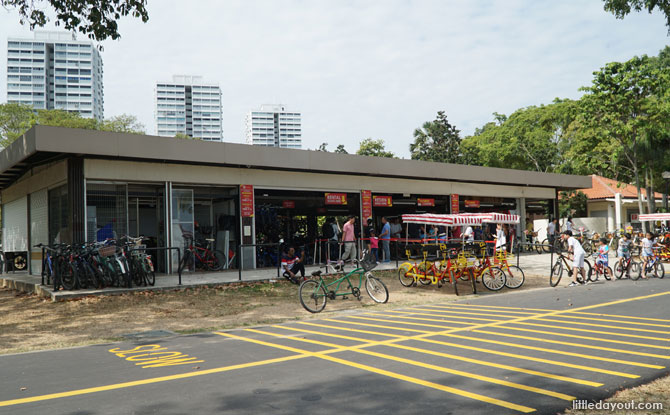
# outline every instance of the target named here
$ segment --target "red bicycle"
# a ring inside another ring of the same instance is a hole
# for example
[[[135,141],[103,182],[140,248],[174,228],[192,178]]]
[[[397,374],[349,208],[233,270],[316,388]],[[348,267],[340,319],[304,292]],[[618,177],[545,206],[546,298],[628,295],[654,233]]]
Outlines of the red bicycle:
[[[186,239],[186,244],[183,255],[179,264],[179,270],[180,274],[184,269],[193,269],[193,267],[209,271],[216,271],[221,270],[226,263],[226,256],[222,251],[209,249],[209,245],[216,240],[212,239],[205,239],[208,245],[203,247],[192,239]]]
[[[610,266],[606,266],[602,263],[598,261],[598,253],[594,254],[593,253],[593,257],[595,264],[588,272],[588,281],[594,282],[598,280],[601,275],[607,280],[612,280],[613,272]]]

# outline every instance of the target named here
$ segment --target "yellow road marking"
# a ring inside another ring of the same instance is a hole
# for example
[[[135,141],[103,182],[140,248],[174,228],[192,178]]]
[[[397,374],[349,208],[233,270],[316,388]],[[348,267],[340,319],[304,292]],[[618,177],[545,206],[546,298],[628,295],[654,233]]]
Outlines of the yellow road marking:
[[[483,316],[498,317],[495,319],[489,319],[477,317],[462,317],[463,313],[459,313],[455,311],[447,310],[437,310],[418,308],[413,308],[414,310],[427,311],[433,312],[433,314],[424,314],[422,315],[437,316],[443,316],[451,318],[458,318],[474,320],[489,321],[503,321],[503,319],[510,316],[499,315],[501,314],[480,313],[469,311],[467,313],[468,315],[477,316]],[[416,314],[421,315],[421,313],[409,313],[412,314]],[[401,311],[394,311],[397,312],[403,312]],[[457,314],[456,316],[453,314]]]
[[[481,360],[439,352],[428,349],[422,349],[406,345],[402,345],[390,343],[380,345],[382,346],[396,348],[402,350],[407,350],[419,353],[432,355],[454,360],[463,361],[480,365],[493,367],[510,371],[523,373],[536,376],[562,381],[596,387],[602,386],[604,384],[595,382],[538,371],[526,369],[508,365]],[[300,328],[275,325],[274,327],[282,330],[303,332],[323,336],[353,340],[364,341],[368,343],[374,343],[373,341],[367,340],[363,340],[348,336],[311,330],[301,329]],[[352,330],[355,331],[360,331],[367,332],[362,330]]]
[[[633,316],[617,315],[608,314],[592,313],[592,315],[599,316],[611,317],[622,318],[634,319],[645,320],[653,321],[670,322],[670,319],[660,319],[656,318],[640,317]]]
[[[451,343],[432,339],[398,335],[351,328],[326,325],[307,322],[295,322],[299,324],[328,328],[344,331],[351,331],[382,336],[392,337],[393,339],[384,341],[372,342],[372,343],[359,346],[354,346],[354,348],[367,347],[379,345],[387,346],[396,342],[405,341],[414,341],[423,342],[480,352],[488,354],[492,354],[553,365],[578,369],[586,371],[606,374],[634,379],[640,376],[614,371],[587,366],[540,358],[481,348],[470,345],[466,345],[455,343]],[[355,322],[348,322],[344,321],[343,323],[354,325],[364,325],[366,324]]]
[[[670,325],[662,324],[651,323],[637,322],[629,322],[611,319],[606,319],[591,317],[586,317],[567,315],[563,315],[559,317],[566,318],[584,320],[594,321],[611,322],[626,324],[632,324],[644,326],[652,326],[659,327],[670,328]]]
[[[466,317],[458,315],[454,316],[445,314],[438,310],[434,310],[418,308],[414,308],[413,310],[427,311],[431,311],[434,313],[427,313],[413,312],[398,310],[387,310],[383,312],[389,312],[401,314],[414,315],[418,315],[438,317],[443,317],[451,319],[461,319],[483,321],[503,321],[500,319],[488,319],[477,317]],[[452,323],[465,324],[474,324],[472,323],[468,323],[454,322]],[[478,314],[483,315],[490,316],[490,314]],[[478,313],[472,313],[474,315]]]
[[[524,406],[455,388],[416,378],[358,363],[330,356],[330,354],[342,348],[337,345],[331,344],[308,339],[301,339],[253,329],[245,329],[247,331],[274,336],[296,341],[303,341],[309,343],[327,346],[336,346],[332,349],[319,352],[312,352],[287,346],[266,342],[256,339],[231,335],[227,333],[216,332],[216,334],[225,335],[236,339],[278,348],[284,350],[296,351],[301,350],[301,353],[333,362],[371,372],[383,375],[389,377],[436,389],[472,399],[527,413],[535,411],[536,409]],[[375,352],[365,351],[360,351],[367,354]]]
[[[222,367],[178,374],[119,383],[101,386],[48,394],[4,401],[0,401],[0,407],[16,405],[42,401],[88,394],[132,387],[163,382],[200,376],[247,368],[308,357],[307,355],[300,354],[283,357],[241,364]]]
[[[522,336],[504,333],[494,332],[482,330],[473,330],[474,332],[499,336],[509,337],[548,343],[565,345],[569,346],[614,352],[616,353],[631,354],[662,359],[670,359],[670,355],[661,355],[642,352],[631,350],[611,348],[593,345],[560,341],[548,339],[526,336]]]
[[[645,329],[626,327],[615,326],[599,324],[589,323],[585,323],[570,321],[566,321],[547,318],[542,317],[538,317],[533,319],[539,321],[557,322],[563,324],[594,327],[610,328],[622,330],[650,333],[666,334],[670,334],[668,331],[664,331]]]
[[[621,344],[644,347],[649,348],[655,348],[664,350],[668,351],[668,346],[653,345],[644,343],[629,342],[620,340],[609,339],[605,338],[593,337],[584,336],[584,335],[580,333],[578,338],[583,339],[604,342]],[[566,333],[562,333],[556,332],[513,327],[501,325],[496,327],[502,329],[536,333],[545,334],[563,337],[569,337],[573,338],[576,336],[574,334]]]
[[[460,303],[450,303],[451,306],[456,306],[464,308],[470,308],[474,307],[485,308],[504,309],[517,310],[523,310],[534,311],[549,312],[558,311],[554,309],[525,308],[519,307],[493,306],[489,305],[464,304]],[[441,307],[443,306],[433,305],[436,307]]]
[[[561,329],[571,331],[577,331],[581,334],[583,332],[611,335],[615,336],[624,337],[636,338],[640,339],[662,341],[670,341],[670,339],[657,337],[645,336],[605,331],[585,329],[578,327],[569,327],[529,322],[513,322],[513,324],[517,324],[522,325],[544,327],[550,328]],[[510,327],[508,326],[502,326],[505,327]]]
[[[421,307],[430,307],[442,309],[459,310],[462,312],[470,310],[469,308],[462,307],[448,306],[436,305],[432,305],[428,304]],[[538,313],[532,312],[524,312],[516,311],[504,310],[505,313],[510,314],[534,315]],[[474,311],[495,311],[497,310],[481,309],[471,309]],[[434,311],[439,311],[438,309]]]
[[[510,337],[520,338],[530,340],[580,347],[585,347],[595,349],[627,354],[632,354],[663,359],[670,359],[670,355],[664,355],[654,354],[636,351],[635,350],[610,348],[586,344],[565,342],[541,338],[520,336],[503,333],[477,330],[473,330],[473,332],[489,334]],[[387,316],[381,313],[374,313],[374,315],[388,317],[409,319],[427,321],[434,321],[439,322],[443,320],[416,317],[400,316]],[[516,330],[542,333],[555,335],[556,333],[525,329],[514,329]],[[445,326],[428,324],[418,324],[423,326],[449,328],[449,326]],[[625,342],[616,342],[620,343],[636,345],[647,347],[645,344]],[[584,337],[580,335],[580,339],[607,340],[605,339]],[[508,329],[509,327],[500,325],[496,328]],[[669,349],[667,347],[655,346],[665,350]],[[379,320],[382,321],[393,321],[391,320]],[[574,335],[570,335],[569,337],[574,337]],[[372,313],[364,313],[367,315]]]

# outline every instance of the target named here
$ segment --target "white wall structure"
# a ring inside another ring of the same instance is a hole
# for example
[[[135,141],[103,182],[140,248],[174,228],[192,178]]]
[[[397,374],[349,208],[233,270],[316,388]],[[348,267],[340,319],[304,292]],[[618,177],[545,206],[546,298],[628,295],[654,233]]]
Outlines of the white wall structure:
[[[222,93],[218,84],[204,81],[201,76],[174,75],[172,81],[158,82],[155,88],[155,119],[157,135],[173,137],[177,134],[182,134],[208,141],[223,141],[222,112]]]
[[[75,34],[67,32],[35,31],[34,39],[16,38],[7,38],[7,102],[25,104],[37,109],[57,109],[79,113],[82,117],[102,120],[104,115],[103,70],[102,58],[94,44],[89,41],[77,41]]]
[[[287,111],[284,105],[280,104],[276,105],[265,104],[255,111],[249,111],[246,118],[246,140],[247,144],[262,146],[300,149],[302,144],[301,113],[293,111]]]
[[[3,205],[3,219],[2,248],[4,252],[16,252],[28,250],[28,240],[27,197],[25,196]]]
[[[31,270],[33,274],[37,274],[41,273],[42,260],[41,259],[41,249],[33,246],[41,243],[47,245],[49,244],[49,237],[48,232],[49,228],[48,215],[48,190],[45,189],[35,192],[30,195],[30,230]]]

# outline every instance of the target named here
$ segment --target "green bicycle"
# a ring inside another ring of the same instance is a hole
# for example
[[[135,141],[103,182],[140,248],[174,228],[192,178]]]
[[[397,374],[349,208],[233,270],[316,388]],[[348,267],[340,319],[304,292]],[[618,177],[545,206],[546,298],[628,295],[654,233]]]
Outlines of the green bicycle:
[[[361,299],[361,287],[365,279],[365,288],[369,296],[377,303],[386,303],[389,297],[388,290],[384,283],[370,272],[376,265],[376,262],[365,260],[360,261],[357,268],[328,284],[321,275],[321,271],[316,271],[312,273],[313,279],[305,280],[300,286],[299,291],[300,301],[303,307],[308,311],[312,313],[317,313],[322,311],[325,307],[328,299],[334,300],[338,297],[345,299],[347,295],[351,295],[360,301]],[[353,285],[350,278],[358,275],[358,286]],[[345,288],[349,291],[341,292],[340,288]]]

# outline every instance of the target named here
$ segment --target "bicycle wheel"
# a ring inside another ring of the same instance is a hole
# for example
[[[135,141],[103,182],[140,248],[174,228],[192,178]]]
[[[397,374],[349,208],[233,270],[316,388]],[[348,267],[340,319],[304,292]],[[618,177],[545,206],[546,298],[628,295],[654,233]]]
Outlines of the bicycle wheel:
[[[488,267],[482,272],[481,276],[483,285],[488,289],[492,291],[498,291],[502,289],[505,285],[506,281],[506,276],[503,270],[498,267]]]
[[[469,281],[472,289],[473,294],[477,294],[475,276],[473,270],[469,268],[465,268],[461,273],[461,276],[458,278],[464,281]]]
[[[639,274],[640,272],[641,267],[641,263],[637,261],[631,261],[629,274]]]
[[[534,249],[537,253],[538,254],[542,254],[544,251],[543,246],[541,246],[536,240],[534,243],[534,247],[530,249]]]
[[[413,286],[414,282],[415,282],[413,276],[411,275],[414,268],[411,264],[407,263],[402,263],[398,269],[398,277],[401,284],[405,287],[409,287]]]
[[[613,272],[614,270],[614,275],[616,279],[620,279],[622,278],[625,271],[624,267],[622,265],[618,260],[614,267]]]
[[[144,269],[145,281],[148,285],[153,286],[155,285],[155,279],[156,277],[153,265],[150,258],[146,257],[142,262],[142,266]]]
[[[183,255],[178,266],[178,272],[181,273],[186,269],[191,269],[192,267],[192,255],[193,257],[192,251],[188,250],[185,250]]]
[[[653,268],[654,274],[655,276],[660,279],[663,279],[665,275],[664,267],[662,263],[661,262],[657,262],[654,266],[654,270]]]
[[[604,278],[609,281],[612,279],[613,272],[611,267],[607,266],[606,266],[603,271],[604,271]]]
[[[541,243],[541,249],[546,253],[550,253],[551,251],[551,245],[548,240],[549,239],[544,239]]]
[[[592,267],[589,261],[588,260],[584,260],[584,271],[586,276],[590,275],[593,271],[592,272]],[[579,273],[578,275],[580,275]],[[579,276],[578,277],[579,279]]]
[[[517,266],[513,265],[507,267],[505,286],[509,288],[514,289],[518,288],[522,286],[525,280],[525,276],[523,270]]]
[[[453,269],[449,271],[449,276],[451,284],[454,290],[455,295],[457,296],[459,295],[458,290],[457,282],[458,278],[457,278]]]
[[[386,303],[389,297],[388,290],[384,283],[379,279],[375,277],[368,271],[365,275],[366,278],[365,287],[368,294],[375,302],[380,303]]]
[[[213,271],[217,271],[221,270],[226,262],[225,261],[226,256],[222,251],[218,250],[209,251],[205,260],[206,265],[209,270]]]
[[[552,268],[550,278],[550,287],[554,287],[558,285],[562,277],[563,271],[563,265],[559,258]]]
[[[317,313],[321,311],[325,308],[327,301],[327,294],[323,285],[320,281],[312,280],[306,280],[299,286],[299,295],[302,306],[308,311],[312,313]]]
[[[61,280],[62,287],[66,290],[71,290],[75,288],[76,280],[77,279],[76,275],[76,271],[72,264],[68,262],[63,262],[59,268]]]

